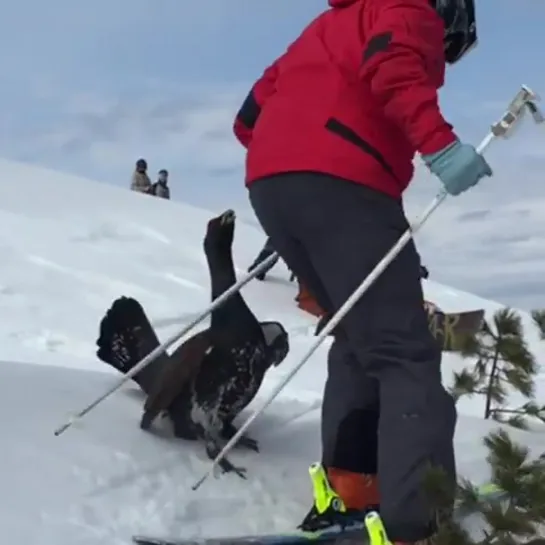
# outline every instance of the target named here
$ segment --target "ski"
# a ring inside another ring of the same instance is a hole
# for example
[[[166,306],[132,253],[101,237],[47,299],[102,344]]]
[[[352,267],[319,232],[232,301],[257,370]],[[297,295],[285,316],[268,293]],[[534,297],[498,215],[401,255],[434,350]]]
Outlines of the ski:
[[[307,545],[311,542],[323,545],[364,545],[370,542],[364,520],[357,520],[347,527],[334,526],[321,531],[313,532],[296,531],[272,534],[185,538],[148,536],[144,535],[135,535],[132,539],[135,544],[140,545]],[[505,499],[505,493],[494,484],[488,483],[478,487],[478,494],[481,498],[496,502],[500,502]],[[458,519],[462,519],[471,514],[463,511],[459,508],[454,510]]]
[[[369,539],[363,521],[342,530],[334,527],[322,532],[299,532],[225,537],[205,538],[166,538],[143,536],[133,536],[133,542],[139,545],[304,545],[310,542],[325,545],[349,545],[353,540],[354,544],[364,545]]]

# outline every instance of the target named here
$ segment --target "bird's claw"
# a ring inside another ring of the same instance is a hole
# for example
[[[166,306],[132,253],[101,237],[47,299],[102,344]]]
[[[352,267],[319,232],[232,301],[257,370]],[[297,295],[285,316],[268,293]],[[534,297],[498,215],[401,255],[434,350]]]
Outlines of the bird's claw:
[[[246,479],[246,468],[242,467],[238,467],[232,464],[227,458],[224,457],[218,462],[216,467],[220,469],[224,473],[234,473],[243,479]],[[215,460],[222,450],[219,447],[216,443],[212,441],[207,444],[206,452],[208,456],[211,460]]]
[[[246,474],[247,470],[243,467],[239,467],[235,466],[228,460],[225,458],[218,463],[223,473],[230,473],[232,472],[239,476],[242,479],[247,479]]]
[[[255,452],[259,453],[259,447],[258,442],[254,439],[250,437],[243,435],[241,437],[237,443],[237,446],[251,450]]]

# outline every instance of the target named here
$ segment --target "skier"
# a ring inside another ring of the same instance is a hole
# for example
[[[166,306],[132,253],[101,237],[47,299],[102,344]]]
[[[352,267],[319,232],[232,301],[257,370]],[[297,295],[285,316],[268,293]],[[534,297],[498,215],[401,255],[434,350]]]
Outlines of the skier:
[[[420,274],[422,279],[428,279],[429,277],[429,272],[427,268],[425,266],[421,265],[420,266]]]
[[[267,238],[265,244],[254,261],[247,270],[250,272],[260,265],[264,261],[272,255],[275,251],[271,243],[270,238]],[[270,265],[266,267],[266,269],[259,273],[255,278],[261,281],[264,281],[267,273],[277,264],[279,259],[278,257],[272,261]]]
[[[457,63],[477,42],[473,0],[329,0],[330,9],[315,18],[282,56],[269,66],[252,88],[236,116],[234,134],[247,149],[246,182],[254,211],[276,250],[328,315],[336,312],[409,226],[402,207],[402,194],[412,179],[414,154],[419,153],[450,195],[459,195],[493,172],[472,145],[461,142],[438,108],[438,90],[444,83],[445,65]],[[428,542],[435,536],[437,514],[422,485],[431,466],[444,470],[453,489],[456,480],[453,441],[456,418],[454,401],[441,384],[441,352],[429,329],[423,302],[419,256],[412,240],[341,322],[330,350],[322,416],[322,460],[331,483],[349,509],[363,510],[378,502],[388,535],[395,544]],[[343,514],[319,513],[313,509],[302,525],[308,530],[337,522]]]
[[[151,181],[147,173],[148,166],[145,159],[142,158],[137,160],[135,167],[135,171],[133,173],[131,183],[131,190],[143,193],[149,194],[150,190],[152,186]]]
[[[156,182],[151,186],[150,193],[155,196],[166,199],[170,199],[170,189],[168,185],[168,170],[163,169],[158,172],[158,178]]]

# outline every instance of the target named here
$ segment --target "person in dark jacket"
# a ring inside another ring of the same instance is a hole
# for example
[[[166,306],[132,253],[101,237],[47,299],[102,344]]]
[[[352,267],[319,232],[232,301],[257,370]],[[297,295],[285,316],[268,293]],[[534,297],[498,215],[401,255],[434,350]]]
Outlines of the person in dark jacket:
[[[166,199],[170,199],[170,189],[168,185],[168,170],[163,169],[158,172],[158,178],[156,182],[151,186],[150,193],[155,196]]]
[[[330,8],[314,19],[255,83],[235,118],[234,133],[246,149],[246,178],[251,204],[272,245],[329,316],[336,312],[409,226],[403,211],[402,196],[413,175],[413,158],[417,152],[451,195],[459,195],[493,172],[472,145],[460,141],[438,106],[438,89],[443,86],[446,65],[458,62],[477,42],[473,0],[329,0]],[[431,466],[444,471],[453,490],[456,478],[453,439],[456,420],[454,401],[441,384],[441,350],[431,334],[424,309],[419,256],[412,240],[339,324],[330,350],[322,418],[322,460],[332,484],[349,510],[348,514],[312,509],[302,525],[307,531],[325,526],[379,503],[388,536],[395,544],[431,541],[436,531],[436,509],[422,486]]]
[[[252,271],[273,254],[275,253],[275,249],[273,248],[271,243],[270,238],[267,238],[265,244],[254,261],[248,269],[248,273]],[[256,275],[257,280],[264,281],[267,273],[277,264],[279,258],[277,255],[277,258],[273,259],[270,265],[266,267],[263,271]]]

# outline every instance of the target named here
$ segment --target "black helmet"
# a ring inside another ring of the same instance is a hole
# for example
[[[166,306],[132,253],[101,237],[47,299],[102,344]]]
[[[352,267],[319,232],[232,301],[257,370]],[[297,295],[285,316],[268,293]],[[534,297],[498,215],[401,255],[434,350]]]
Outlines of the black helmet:
[[[140,170],[146,170],[147,168],[147,163],[145,159],[141,158],[142,159],[137,160],[136,164],[136,168]]]
[[[477,45],[477,38],[475,9],[474,0],[431,0],[432,4],[444,22],[445,28],[444,44],[445,50],[445,59],[448,64],[454,64],[473,48]]]

